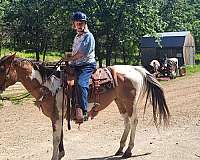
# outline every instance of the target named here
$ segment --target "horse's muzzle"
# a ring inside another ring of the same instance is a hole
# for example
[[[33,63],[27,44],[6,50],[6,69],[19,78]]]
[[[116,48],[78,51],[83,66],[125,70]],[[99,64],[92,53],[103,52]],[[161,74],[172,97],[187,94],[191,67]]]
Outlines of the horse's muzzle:
[[[5,91],[5,87],[1,86],[0,87],[0,94],[4,92],[2,91]]]

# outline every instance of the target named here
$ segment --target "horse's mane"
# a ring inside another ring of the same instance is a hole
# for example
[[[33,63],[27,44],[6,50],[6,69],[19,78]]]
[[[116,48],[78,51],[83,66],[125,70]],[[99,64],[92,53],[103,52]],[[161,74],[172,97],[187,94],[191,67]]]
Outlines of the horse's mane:
[[[0,65],[2,65],[2,63],[10,56],[7,55],[5,56],[3,56],[0,60]]]

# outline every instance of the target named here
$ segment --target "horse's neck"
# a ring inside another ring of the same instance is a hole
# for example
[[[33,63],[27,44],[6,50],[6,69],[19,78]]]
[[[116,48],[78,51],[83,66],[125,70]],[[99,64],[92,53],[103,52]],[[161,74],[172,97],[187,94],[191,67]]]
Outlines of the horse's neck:
[[[36,79],[32,77],[32,68],[26,70],[24,69],[22,69],[17,71],[18,81],[22,83],[22,84],[31,95],[37,99],[40,98],[41,94],[40,92],[40,88],[42,87],[40,83]]]
[[[34,98],[39,99],[41,97],[41,93],[40,88],[42,87],[38,82],[34,80],[26,79],[25,81],[21,81],[21,82],[26,89]]]

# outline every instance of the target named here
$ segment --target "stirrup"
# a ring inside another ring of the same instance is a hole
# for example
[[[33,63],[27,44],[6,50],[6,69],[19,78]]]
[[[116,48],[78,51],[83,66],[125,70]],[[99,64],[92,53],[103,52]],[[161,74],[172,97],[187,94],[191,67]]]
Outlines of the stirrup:
[[[84,121],[88,121],[88,119],[89,117],[87,112],[86,111],[83,115],[83,119]]]

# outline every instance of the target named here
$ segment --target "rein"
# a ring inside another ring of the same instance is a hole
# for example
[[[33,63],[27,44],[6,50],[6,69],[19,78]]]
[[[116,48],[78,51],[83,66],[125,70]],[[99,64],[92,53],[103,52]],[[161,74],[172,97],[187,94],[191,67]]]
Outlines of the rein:
[[[27,92],[16,96],[11,97],[1,96],[0,94],[0,100],[4,101],[3,100],[17,101],[21,100],[28,97],[29,95],[30,97],[30,93]]]
[[[68,126],[68,130],[71,130],[71,126],[70,122],[71,118],[70,109],[70,99],[68,95],[67,96],[66,98],[65,94],[67,90],[68,92],[69,87],[68,86],[67,79],[67,75],[66,70],[62,70],[61,73],[61,77],[63,90],[62,105],[62,125],[63,127],[64,115],[64,109],[66,100],[67,98],[67,118]]]

